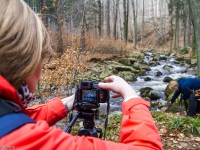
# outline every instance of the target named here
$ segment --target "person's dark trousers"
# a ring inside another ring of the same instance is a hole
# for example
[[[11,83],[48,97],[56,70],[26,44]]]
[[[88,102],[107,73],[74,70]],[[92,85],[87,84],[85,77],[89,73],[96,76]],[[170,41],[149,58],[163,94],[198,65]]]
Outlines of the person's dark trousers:
[[[197,101],[197,104],[196,113],[200,114],[200,101]]]
[[[194,117],[196,116],[197,104],[197,99],[196,99],[194,94],[191,94],[189,100],[189,107],[187,112],[187,116]]]

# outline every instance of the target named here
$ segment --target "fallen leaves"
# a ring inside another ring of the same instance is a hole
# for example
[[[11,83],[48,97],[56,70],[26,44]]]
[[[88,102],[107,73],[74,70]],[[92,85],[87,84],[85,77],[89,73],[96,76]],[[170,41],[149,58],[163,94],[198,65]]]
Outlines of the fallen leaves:
[[[166,127],[162,126],[157,126],[160,134],[164,150],[183,150],[199,150],[200,148],[200,137],[192,135],[187,136],[184,134],[180,132],[179,133],[175,132],[172,130],[167,130]]]
[[[161,138],[163,147],[164,150],[200,150],[200,141],[199,132],[196,131],[198,130],[192,130],[193,128],[195,129],[199,129],[200,123],[200,121],[198,117],[196,118],[185,117],[183,113],[173,113],[155,112],[151,112],[155,121],[155,122]]]

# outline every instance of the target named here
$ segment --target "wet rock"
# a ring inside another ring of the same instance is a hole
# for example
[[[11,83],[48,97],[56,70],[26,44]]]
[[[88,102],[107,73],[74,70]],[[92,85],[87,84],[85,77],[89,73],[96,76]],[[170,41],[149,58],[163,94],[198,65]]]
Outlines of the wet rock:
[[[167,98],[170,94],[174,93],[173,92],[170,88],[169,90],[169,84],[168,84],[164,91],[164,92]]]
[[[160,56],[159,60],[167,60],[167,57],[164,56]]]
[[[134,58],[121,58],[121,60],[120,58],[118,62],[124,65],[131,66],[136,62],[136,59]]]
[[[119,74],[118,75],[123,78],[127,81],[137,81],[137,77],[136,79],[135,74],[129,71],[122,71],[124,72],[119,72]]]
[[[170,68],[175,68],[173,66],[169,65],[165,65],[164,64],[163,69],[168,70],[172,69]]]
[[[191,65],[196,65],[197,63],[197,59],[191,59]]]
[[[163,82],[167,82],[168,83],[173,80],[171,77],[166,76],[165,78],[164,76]]]
[[[153,89],[149,87],[144,87],[146,88],[142,88],[139,90],[140,92],[141,97],[149,97],[150,91],[153,90]]]
[[[185,61],[185,58],[183,57],[177,57],[176,60],[179,61]]]
[[[118,62],[124,65],[131,66],[131,63],[130,59],[125,58],[121,58],[121,60],[120,58]]]
[[[158,71],[154,74],[157,76],[159,76],[163,75],[162,72]]]
[[[152,100],[156,100],[161,98],[156,91],[152,90],[151,90],[149,94],[149,98]]]
[[[102,58],[92,58],[88,61],[91,62],[96,62],[94,63],[99,62],[104,62],[100,59]]]
[[[150,81],[152,79],[150,77],[146,77],[145,76],[144,81]]]

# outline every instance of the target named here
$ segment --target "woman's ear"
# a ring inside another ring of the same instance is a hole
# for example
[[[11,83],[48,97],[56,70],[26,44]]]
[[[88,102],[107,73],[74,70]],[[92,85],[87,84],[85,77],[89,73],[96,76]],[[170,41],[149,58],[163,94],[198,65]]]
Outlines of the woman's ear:
[[[30,77],[26,78],[26,80],[25,80],[28,86],[29,91],[32,93],[34,93],[35,90],[38,82],[40,78],[42,69],[42,63],[40,63],[37,67],[35,71]]]

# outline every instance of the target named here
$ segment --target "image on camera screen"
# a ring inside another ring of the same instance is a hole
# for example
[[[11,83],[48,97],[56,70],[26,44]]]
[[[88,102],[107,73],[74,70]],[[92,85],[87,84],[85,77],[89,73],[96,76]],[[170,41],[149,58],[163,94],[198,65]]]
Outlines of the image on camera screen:
[[[96,101],[97,97],[97,92],[94,90],[82,90],[82,100],[85,101]]]

